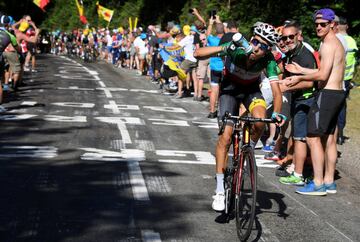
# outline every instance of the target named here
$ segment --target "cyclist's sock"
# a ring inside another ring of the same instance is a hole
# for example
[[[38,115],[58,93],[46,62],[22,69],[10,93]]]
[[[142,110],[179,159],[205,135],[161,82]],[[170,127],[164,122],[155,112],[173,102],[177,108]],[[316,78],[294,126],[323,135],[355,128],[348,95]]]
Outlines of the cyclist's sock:
[[[217,185],[216,188],[216,193],[223,192],[223,193],[225,192],[224,187],[224,174],[222,173],[217,173],[216,176]]]
[[[296,173],[294,170],[293,174],[295,177],[302,178],[302,174]]]

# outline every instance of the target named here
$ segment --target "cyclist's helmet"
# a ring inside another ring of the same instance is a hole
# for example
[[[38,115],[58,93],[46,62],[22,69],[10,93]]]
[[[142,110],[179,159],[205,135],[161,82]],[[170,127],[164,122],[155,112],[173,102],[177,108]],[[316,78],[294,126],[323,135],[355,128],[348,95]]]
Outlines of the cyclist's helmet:
[[[280,36],[279,35],[275,30],[275,28],[271,25],[267,23],[261,23],[261,22],[254,26],[254,28],[253,33],[261,37],[270,43],[270,44],[275,45],[277,42]]]

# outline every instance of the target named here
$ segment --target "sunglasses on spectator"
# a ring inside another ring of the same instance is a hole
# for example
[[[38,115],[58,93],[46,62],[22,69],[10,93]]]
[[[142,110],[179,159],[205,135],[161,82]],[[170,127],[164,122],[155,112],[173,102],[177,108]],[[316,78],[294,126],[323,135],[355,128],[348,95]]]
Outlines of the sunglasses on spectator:
[[[319,25],[323,28],[325,28],[328,24],[329,26],[330,22],[324,22],[320,23],[315,23],[315,27],[318,27]]]
[[[263,51],[267,51],[269,49],[269,45],[262,43],[258,40],[255,38],[254,38],[249,42],[255,46],[261,45],[260,46],[260,47]]]
[[[283,35],[281,38],[281,40],[285,42],[286,40],[291,39],[289,40],[294,40],[295,36],[299,33],[295,33],[297,34],[293,34],[286,36]]]
[[[201,41],[205,41],[207,39],[200,39]]]

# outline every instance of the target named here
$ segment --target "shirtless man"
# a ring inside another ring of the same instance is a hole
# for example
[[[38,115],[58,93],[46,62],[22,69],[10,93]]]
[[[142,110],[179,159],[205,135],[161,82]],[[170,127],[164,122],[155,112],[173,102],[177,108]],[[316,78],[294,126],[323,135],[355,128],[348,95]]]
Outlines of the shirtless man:
[[[314,19],[317,35],[322,41],[320,51],[320,65],[319,69],[309,69],[301,67],[296,63],[287,65],[286,68],[291,73],[303,74],[289,77],[284,80],[284,84],[291,87],[302,81],[318,81],[320,90],[313,105],[309,111],[308,122],[307,142],[309,146],[313,163],[314,175],[314,180],[295,192],[306,195],[325,195],[328,193],[336,193],[336,185],[334,182],[334,177],[337,154],[336,140],[334,134],[338,115],[345,99],[345,93],[342,86],[345,65],[344,48],[336,36],[333,28],[335,24],[334,20],[335,14],[332,10],[327,8],[318,10],[314,15]],[[324,167],[325,169],[325,177],[324,174]]]

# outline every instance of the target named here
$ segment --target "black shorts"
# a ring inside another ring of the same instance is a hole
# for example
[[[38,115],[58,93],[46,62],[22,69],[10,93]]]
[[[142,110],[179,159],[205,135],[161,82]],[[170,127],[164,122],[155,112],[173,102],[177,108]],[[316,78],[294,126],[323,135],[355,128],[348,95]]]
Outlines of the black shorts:
[[[341,90],[336,90],[322,89],[317,95],[313,104],[310,109],[308,116],[308,125],[307,136],[321,136],[325,135],[334,134],[336,126],[339,113],[340,112],[346,97],[345,91]]]
[[[218,121],[221,126],[221,122],[226,112],[228,112],[232,115],[236,116],[239,115],[239,110],[241,102],[250,113],[255,106],[263,106],[266,110],[266,103],[264,98],[260,90],[258,82],[253,84],[254,85],[243,87],[236,90],[241,90],[243,91],[229,92],[225,92],[221,91],[219,99],[219,108]],[[228,122],[229,125],[233,125],[233,123],[230,119]]]
[[[155,71],[156,70],[160,71],[162,63],[162,61],[158,56],[156,53],[152,55],[152,59],[151,63],[152,69]]]
[[[30,53],[33,57],[36,53],[36,51],[37,47],[36,44],[32,43],[27,43],[27,48],[29,53],[30,51]]]
[[[177,76],[177,72],[170,69],[169,66],[168,66],[164,64],[163,66],[162,64],[161,73],[160,71],[161,77],[162,77],[167,80],[172,77]]]

